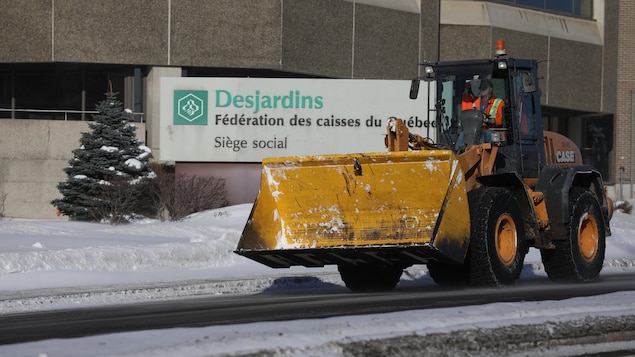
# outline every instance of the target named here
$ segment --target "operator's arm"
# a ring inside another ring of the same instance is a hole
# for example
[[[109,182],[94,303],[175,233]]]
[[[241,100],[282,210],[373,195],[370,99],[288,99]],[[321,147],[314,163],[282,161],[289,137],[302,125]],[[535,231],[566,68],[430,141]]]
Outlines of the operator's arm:
[[[495,119],[495,126],[498,127],[502,127],[503,125],[503,111],[505,104],[505,103],[501,98],[501,103],[497,109]]]

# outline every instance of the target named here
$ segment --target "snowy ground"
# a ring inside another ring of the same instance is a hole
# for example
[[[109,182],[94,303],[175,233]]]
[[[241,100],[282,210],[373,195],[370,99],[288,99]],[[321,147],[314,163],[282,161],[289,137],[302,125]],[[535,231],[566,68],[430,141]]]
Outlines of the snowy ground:
[[[118,226],[51,220],[0,219],[0,310],[2,314],[39,310],[110,304],[135,303],[149,299],[172,299],[185,295],[204,294],[254,293],[273,288],[288,289],[286,285],[271,285],[280,276],[310,275],[318,278],[311,281],[341,284],[335,268],[313,269],[296,268],[279,270],[266,267],[233,253],[252,205],[239,205],[193,215],[182,222],[161,222],[149,220]],[[603,296],[550,302],[546,308],[544,302],[504,303],[457,308],[286,322],[133,332],[66,340],[49,340],[31,343],[0,346],[0,356],[197,356],[249,354],[266,348],[280,355],[311,355],[320,356],[355,355],[346,349],[363,341],[459,331],[487,331],[521,325],[549,326],[549,335],[560,322],[611,319],[615,321],[635,317],[635,292],[623,292]],[[607,239],[607,256],[603,273],[610,274],[635,271],[635,216],[617,211],[611,223],[613,235]],[[542,351],[545,355],[568,355],[595,352],[604,348],[600,343],[565,349],[558,348]],[[532,250],[527,257],[523,276],[544,277],[538,251]],[[402,284],[412,280],[425,281],[425,269],[417,266],[403,275]],[[635,342],[626,342],[618,348],[635,349]]]

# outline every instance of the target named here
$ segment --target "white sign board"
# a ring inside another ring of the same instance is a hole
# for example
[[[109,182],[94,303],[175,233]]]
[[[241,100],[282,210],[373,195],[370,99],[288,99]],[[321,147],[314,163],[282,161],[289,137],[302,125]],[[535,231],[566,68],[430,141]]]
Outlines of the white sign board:
[[[170,161],[211,162],[258,162],[267,157],[386,151],[384,137],[388,117],[402,118],[413,132],[426,136],[433,136],[434,127],[428,122],[427,86],[422,84],[418,100],[409,99],[410,81],[382,80],[236,78],[235,78],[161,78],[160,127],[160,159]],[[434,123],[433,112],[429,118]]]

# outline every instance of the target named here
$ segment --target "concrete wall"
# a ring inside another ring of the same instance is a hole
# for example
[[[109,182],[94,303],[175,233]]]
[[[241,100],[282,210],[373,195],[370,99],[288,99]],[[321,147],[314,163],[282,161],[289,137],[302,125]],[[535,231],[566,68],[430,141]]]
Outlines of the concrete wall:
[[[404,79],[416,75],[419,43],[419,14],[340,0],[240,0],[115,0],[109,1],[87,0],[0,0],[6,21],[0,27],[0,62],[61,62],[139,64],[156,66],[258,68],[290,71],[330,77]]]
[[[2,44],[0,52],[0,62],[42,62],[51,61],[52,47],[52,1],[26,0],[22,1],[0,0],[0,7],[3,17],[0,34],[0,43]]]
[[[88,122],[72,121],[24,120],[0,119],[0,131],[1,135],[0,144],[0,192],[7,195],[4,204],[4,216],[11,217],[56,218],[56,208],[50,204],[51,200],[61,197],[56,185],[67,177],[62,168],[68,167],[68,161],[73,157],[72,150],[78,148],[82,132],[88,132]],[[141,139],[145,134],[145,124],[136,122],[137,136]]]
[[[493,56],[496,39],[505,39],[508,56],[516,58],[530,58],[539,60],[540,87],[542,92],[541,102],[545,106],[591,112],[603,112],[607,94],[604,90],[604,31],[600,21],[564,17],[527,9],[521,9],[494,3],[464,0],[442,1],[441,56],[442,60],[453,60],[473,58],[485,58]]]
[[[144,97],[148,145],[160,151],[158,117],[159,80],[165,76],[179,76],[181,68],[202,67],[231,69],[233,73],[253,69],[341,78],[408,79],[418,74],[417,62],[492,57],[495,39],[505,38],[510,56],[540,59],[542,102],[547,108],[616,113],[616,149],[611,155],[616,168],[633,156],[628,146],[631,142],[630,91],[635,89],[632,78],[633,58],[633,4],[632,0],[596,1],[596,20],[588,20],[561,16],[484,1],[450,0],[432,1],[350,0],[49,0],[0,0],[4,17],[0,29],[0,71],[16,63],[56,62],[130,64],[147,68]],[[58,195],[55,185],[66,176],[61,170],[66,165],[86,123],[81,122],[1,120],[0,186],[8,195],[4,214],[25,217],[54,217],[55,209],[48,202]],[[213,171],[226,169],[214,165]],[[236,173],[235,168],[227,168],[227,172]],[[255,177],[251,168],[247,177]]]
[[[8,15],[0,28],[0,62],[51,62],[108,63],[171,67],[197,67],[269,69],[336,78],[409,79],[418,74],[417,61],[436,60],[440,40],[440,60],[492,57],[495,39],[506,39],[509,56],[535,58],[544,61],[543,105],[587,111],[611,111],[614,107],[615,92],[602,74],[605,68],[610,75],[615,66],[604,66],[604,61],[611,61],[604,51],[605,35],[603,19],[589,20],[561,16],[484,1],[446,0],[440,2],[441,19],[437,1],[416,1],[270,0],[114,0],[110,1],[86,0],[0,0],[0,6]],[[613,1],[608,3],[609,15],[615,14]],[[441,35],[437,33],[439,19],[441,23]],[[583,88],[578,94],[570,89]],[[609,28],[608,35],[617,35]]]
[[[109,1],[87,0],[0,0],[0,6],[6,14],[0,28],[0,62],[52,62],[113,63],[171,67],[251,68],[268,69],[339,78],[409,79],[418,74],[420,60],[437,60],[439,14],[436,4],[441,4],[440,60],[492,57],[495,39],[505,38],[511,56],[536,58],[544,61],[543,105],[590,111],[611,111],[614,107],[614,91],[608,90],[602,69],[609,73],[616,66],[605,66],[603,19],[589,20],[561,16],[489,2],[458,0],[431,1],[423,0],[416,6],[407,7],[405,1],[280,0],[121,0]],[[580,86],[580,81],[584,81],[584,91],[575,95],[570,89]],[[609,2],[607,9],[609,15],[616,15],[613,3]],[[607,34],[614,36],[616,32],[609,28]]]
[[[144,94],[145,112],[147,118],[155,118],[157,119],[147,121],[147,132],[148,132],[146,145],[152,149],[155,157],[160,157],[160,127],[159,123],[160,107],[160,99],[161,95],[160,88],[160,82],[162,77],[181,77],[181,68],[165,67],[153,67],[149,72],[145,80],[145,86],[152,90],[146,90]]]
[[[155,3],[162,3],[165,8],[171,3],[170,34],[170,61],[161,64],[182,66],[221,67],[255,67],[274,68],[279,66],[281,40],[280,35],[282,25],[280,20],[281,12],[281,1],[244,0],[240,1],[228,0],[172,0],[170,1],[151,1]]]
[[[614,58],[616,65],[614,69],[610,69],[611,83],[616,89],[612,92],[615,96],[615,137],[616,149],[612,158],[616,172],[615,176],[622,177],[625,185],[624,191],[624,198],[634,198],[635,170],[635,65],[635,14],[635,1],[621,0],[607,3],[607,15],[616,20],[611,23],[610,30],[619,34],[617,44],[608,48],[612,51],[607,53],[607,57]],[[623,175],[620,176],[620,167],[623,168]]]

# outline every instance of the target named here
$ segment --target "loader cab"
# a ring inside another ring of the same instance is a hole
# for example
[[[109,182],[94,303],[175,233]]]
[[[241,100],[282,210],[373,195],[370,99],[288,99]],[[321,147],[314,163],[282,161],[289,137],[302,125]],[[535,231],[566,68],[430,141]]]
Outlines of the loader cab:
[[[506,108],[510,96],[509,89],[510,78],[506,69],[499,69],[489,60],[482,61],[466,61],[437,64],[436,68],[437,100],[438,142],[448,145],[454,152],[461,153],[469,146],[489,142],[499,145],[506,145],[510,140],[509,123],[504,119],[502,125],[487,125],[489,110],[485,116],[478,103],[487,103],[479,97],[482,95],[481,87],[483,83],[490,82],[492,89],[491,94],[498,99],[498,107],[492,111],[508,112]]]
[[[426,72],[425,80],[436,82],[436,98],[431,98],[436,104],[435,108],[437,124],[437,133],[436,142],[449,148],[459,155],[464,152],[468,146],[489,143],[499,146],[500,159],[496,164],[497,172],[517,172],[526,178],[537,178],[545,162],[542,131],[542,121],[540,107],[540,94],[537,84],[537,66],[535,60],[497,59],[446,62],[434,64]],[[501,99],[502,125],[493,126],[484,124],[483,112],[473,105],[479,96],[481,84],[485,79],[491,81],[494,96]]]

